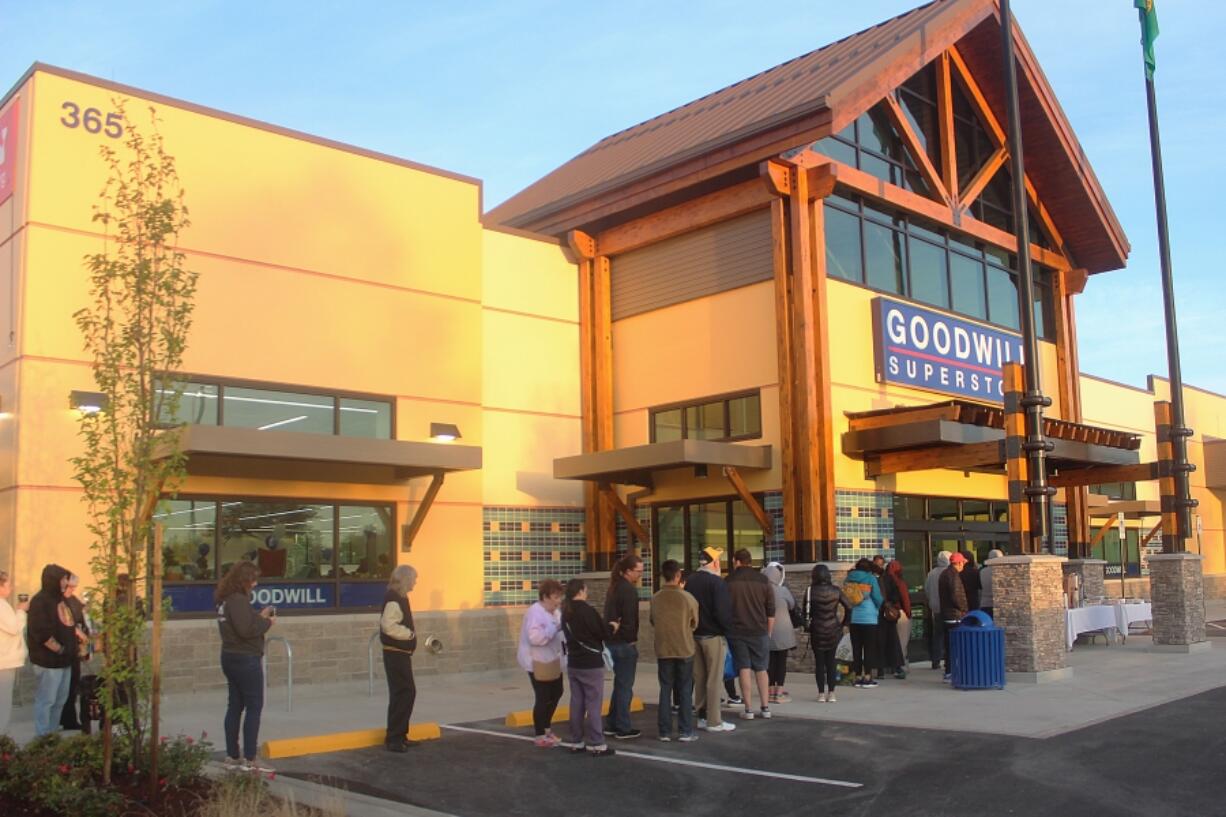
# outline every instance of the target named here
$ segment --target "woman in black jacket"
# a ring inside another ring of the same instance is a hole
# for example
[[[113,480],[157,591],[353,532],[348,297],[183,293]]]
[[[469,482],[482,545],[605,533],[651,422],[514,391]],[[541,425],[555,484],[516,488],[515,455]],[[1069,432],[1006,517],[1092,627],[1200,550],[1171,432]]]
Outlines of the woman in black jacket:
[[[79,640],[71,610],[64,601],[64,590],[68,580],[68,571],[58,565],[47,564],[42,571],[41,590],[31,599],[27,622],[27,644],[29,657],[37,680],[34,703],[35,736],[42,736],[55,730],[68,695],[71,681],[71,666],[77,653]]]
[[[819,702],[835,702],[836,665],[835,654],[843,633],[844,624],[850,617],[852,604],[840,588],[833,585],[830,571],[824,564],[817,564],[812,571],[812,582],[806,594],[806,606],[811,646],[814,650]],[[843,610],[843,619],[839,620],[838,611],[841,606]]]
[[[562,610],[562,626],[566,637],[567,669],[571,692],[570,713],[571,752],[580,752],[585,749],[594,756],[611,756],[615,752],[604,740],[601,714],[605,670],[604,645],[618,625],[606,625],[599,613],[587,603],[587,589],[583,580],[575,578],[567,583]]]

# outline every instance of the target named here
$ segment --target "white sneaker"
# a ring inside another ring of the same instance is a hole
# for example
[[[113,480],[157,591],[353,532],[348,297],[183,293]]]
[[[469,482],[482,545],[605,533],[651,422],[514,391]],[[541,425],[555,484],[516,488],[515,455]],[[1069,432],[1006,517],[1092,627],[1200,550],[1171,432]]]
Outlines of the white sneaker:
[[[827,697],[826,701],[829,703],[833,703],[837,700],[834,693],[830,692]]]
[[[708,724],[707,719],[703,718],[699,718],[697,722],[697,728],[704,730],[708,729]]]
[[[752,720],[755,716],[752,710],[746,709],[740,713],[741,719],[746,720]]]
[[[736,729],[736,724],[725,721],[717,725],[713,726],[702,726],[703,729],[710,732],[729,732]]]
[[[827,693],[823,692],[818,694],[817,702],[822,703],[827,703]]]

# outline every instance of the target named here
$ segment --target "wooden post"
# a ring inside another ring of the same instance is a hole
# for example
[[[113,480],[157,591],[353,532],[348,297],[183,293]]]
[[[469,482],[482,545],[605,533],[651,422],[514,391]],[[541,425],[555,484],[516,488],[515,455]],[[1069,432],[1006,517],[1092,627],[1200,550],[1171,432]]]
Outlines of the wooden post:
[[[827,278],[823,198],[833,190],[833,184],[818,191],[810,187],[808,192],[816,197],[811,201],[805,197],[802,205],[810,209],[812,235],[809,243],[812,256],[812,291],[816,356],[812,359],[817,401],[815,418],[817,443],[816,460],[816,478],[813,488],[817,514],[814,527],[815,551],[814,558],[829,561],[835,560],[836,527],[834,457],[834,434],[833,407],[830,372],[829,335],[829,305],[827,297]]]
[[[818,419],[819,403],[816,364],[819,353],[815,310],[811,214],[809,202],[807,173],[793,168],[789,175],[788,220],[791,272],[795,426],[796,434],[794,444],[801,513],[801,532],[788,561],[803,562],[816,561],[819,557],[815,544],[822,511],[818,497],[820,476],[818,466],[820,448]]]
[[[611,265],[608,256],[598,255],[592,261],[593,356],[595,381],[593,391],[593,418],[596,452],[614,449],[612,388]],[[598,552],[610,568],[616,556],[616,521],[613,507],[607,503],[598,503]],[[604,564],[598,569],[606,569]]]
[[[1021,402],[1025,387],[1022,366],[1017,363],[1006,363],[1003,368],[1005,423],[1005,447],[1008,488],[1010,546],[1016,555],[1034,553],[1031,533],[1030,505],[1026,493],[1028,481],[1028,465],[1023,445],[1026,436],[1024,411]]]
[[[164,567],[162,552],[164,537],[164,527],[160,524],[154,524],[154,544],[150,568],[150,583],[149,602],[152,621],[151,644],[150,756],[150,769],[149,794],[151,802],[157,798],[159,774],[158,768],[159,760],[160,707],[162,642],[162,605]]]
[[[1083,418],[1081,401],[1079,365],[1076,339],[1073,277],[1084,286],[1084,274],[1075,277],[1071,271],[1054,275],[1054,298],[1056,309],[1056,343],[1058,388],[1063,418],[1075,422],[1081,422]],[[1065,488],[1066,515],[1068,535],[1068,558],[1089,558],[1088,541],[1089,536],[1088,489],[1083,486]]]
[[[1155,425],[1157,442],[1158,477],[1161,507],[1161,528],[1163,532],[1163,553],[1178,553],[1179,532],[1177,503],[1178,497],[1174,468],[1175,459],[1173,442],[1171,433],[1173,412],[1170,401],[1158,401],[1154,403]]]

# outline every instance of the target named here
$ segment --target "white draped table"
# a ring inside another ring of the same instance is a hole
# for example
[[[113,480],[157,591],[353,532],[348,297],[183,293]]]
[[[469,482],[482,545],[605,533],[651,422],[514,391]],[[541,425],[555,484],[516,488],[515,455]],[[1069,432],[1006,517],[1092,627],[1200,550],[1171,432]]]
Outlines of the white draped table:
[[[1076,639],[1081,633],[1102,631],[1107,632],[1110,639],[1110,630],[1115,630],[1122,638],[1126,638],[1131,624],[1137,622],[1152,621],[1152,605],[1148,602],[1130,602],[1124,603],[1096,605],[1066,610],[1066,636],[1068,649],[1072,649]]]

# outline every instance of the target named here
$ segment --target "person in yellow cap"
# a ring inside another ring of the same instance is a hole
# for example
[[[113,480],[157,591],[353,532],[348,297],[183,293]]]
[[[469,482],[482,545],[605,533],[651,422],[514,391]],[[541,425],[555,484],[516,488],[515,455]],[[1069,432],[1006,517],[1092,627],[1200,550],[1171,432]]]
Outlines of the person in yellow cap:
[[[721,561],[725,553],[716,547],[707,547],[699,555],[700,568],[686,578],[685,589],[697,600],[699,607],[699,623],[693,634],[696,647],[694,661],[694,707],[698,716],[698,727],[709,732],[734,731],[735,725],[723,720],[720,705],[725,663],[725,637],[731,625],[731,597],[721,574]]]

